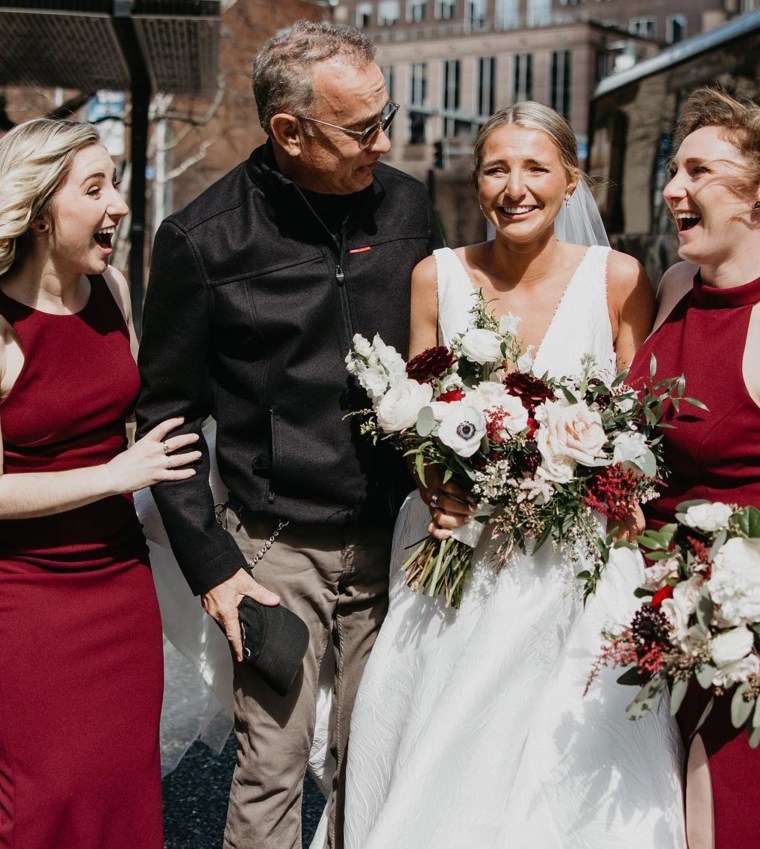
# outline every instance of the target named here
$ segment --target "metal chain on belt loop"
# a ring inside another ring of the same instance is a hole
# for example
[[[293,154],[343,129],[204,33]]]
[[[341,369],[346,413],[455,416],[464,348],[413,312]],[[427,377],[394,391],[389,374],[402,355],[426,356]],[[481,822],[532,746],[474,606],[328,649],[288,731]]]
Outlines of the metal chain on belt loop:
[[[282,530],[289,524],[289,521],[283,520],[279,520],[278,525],[270,537],[252,559],[248,561],[248,566],[252,569],[261,561],[272,546]]]

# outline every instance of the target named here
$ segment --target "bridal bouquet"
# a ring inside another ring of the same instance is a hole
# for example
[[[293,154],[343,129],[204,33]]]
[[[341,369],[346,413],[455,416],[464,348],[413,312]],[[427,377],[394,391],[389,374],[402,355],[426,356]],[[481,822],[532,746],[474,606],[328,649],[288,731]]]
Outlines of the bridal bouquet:
[[[682,378],[661,381],[640,396],[624,383],[625,374],[608,383],[588,357],[579,376],[556,378],[532,374],[532,351],[522,352],[515,336],[519,320],[510,314],[497,319],[480,296],[467,331],[454,339],[451,349],[437,345],[406,362],[377,336],[372,342],[357,334],[345,363],[369,396],[373,407],[363,412],[362,432],[376,439],[387,439],[413,460],[417,475],[424,484],[426,467],[433,464],[443,470],[444,481],[453,480],[469,491],[478,504],[474,520],[443,542],[428,536],[406,560],[407,584],[414,590],[444,597],[445,604],[458,607],[477,538],[486,523],[499,538],[499,559],[505,563],[514,549],[536,552],[549,540],[572,562],[583,558],[593,565],[580,574],[586,595],[593,592],[609,553],[613,535],[602,535],[595,510],[620,523],[640,504],[657,495],[656,486],[661,476],[659,437],[654,433],[667,399],[677,406],[685,390]]]
[[[647,599],[628,627],[616,634],[605,634],[607,640],[591,678],[604,665],[629,667],[617,681],[641,687],[626,713],[635,720],[647,712],[667,688],[670,692],[670,714],[677,713],[692,679],[712,695],[699,723],[703,722],[713,705],[713,697],[732,690],[731,717],[734,728],[747,727],[753,749],[760,741],[760,509],[714,502],[690,501],[679,504],[675,522],[639,537],[650,564],[645,571],[646,583],[636,594]]]

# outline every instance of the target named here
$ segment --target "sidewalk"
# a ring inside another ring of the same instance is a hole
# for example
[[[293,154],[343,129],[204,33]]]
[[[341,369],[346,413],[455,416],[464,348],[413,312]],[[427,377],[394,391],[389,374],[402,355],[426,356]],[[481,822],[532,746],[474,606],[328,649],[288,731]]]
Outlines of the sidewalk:
[[[195,742],[175,771],[163,780],[164,801],[165,849],[221,849],[229,788],[235,760],[235,741],[232,735],[219,757],[203,744]],[[317,787],[307,778],[304,790],[303,819],[303,846],[308,847],[320,817],[324,801]]]

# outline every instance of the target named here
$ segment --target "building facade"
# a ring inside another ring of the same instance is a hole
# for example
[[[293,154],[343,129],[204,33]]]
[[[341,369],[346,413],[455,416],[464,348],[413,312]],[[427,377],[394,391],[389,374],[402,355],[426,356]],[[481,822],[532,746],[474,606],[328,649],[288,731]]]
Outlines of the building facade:
[[[383,69],[391,99],[402,105],[391,131],[393,146],[387,161],[427,182],[432,188],[449,242],[459,244],[482,237],[482,224],[475,215],[461,213],[461,203],[472,207],[470,181],[472,145],[480,127],[495,110],[522,100],[534,99],[553,107],[567,118],[576,133],[581,161],[585,167],[588,151],[589,103],[596,84],[605,77],[659,51],[664,46],[720,25],[733,16],[752,9],[760,0],[692,0],[688,5],[679,0],[340,0],[334,10],[334,20],[361,28],[377,46],[377,61]]]

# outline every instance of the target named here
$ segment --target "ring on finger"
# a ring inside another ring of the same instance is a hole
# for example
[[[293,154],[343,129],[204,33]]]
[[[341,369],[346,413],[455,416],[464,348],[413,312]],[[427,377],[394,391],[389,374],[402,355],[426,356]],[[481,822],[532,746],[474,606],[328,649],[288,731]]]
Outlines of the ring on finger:
[[[169,453],[170,449],[167,442],[162,442],[163,452],[166,456]]]
[[[436,492],[431,496],[429,504],[432,509],[438,509],[439,505],[440,493]]]
[[[172,457],[170,455],[167,459],[167,467],[168,469],[172,469],[173,467]]]

